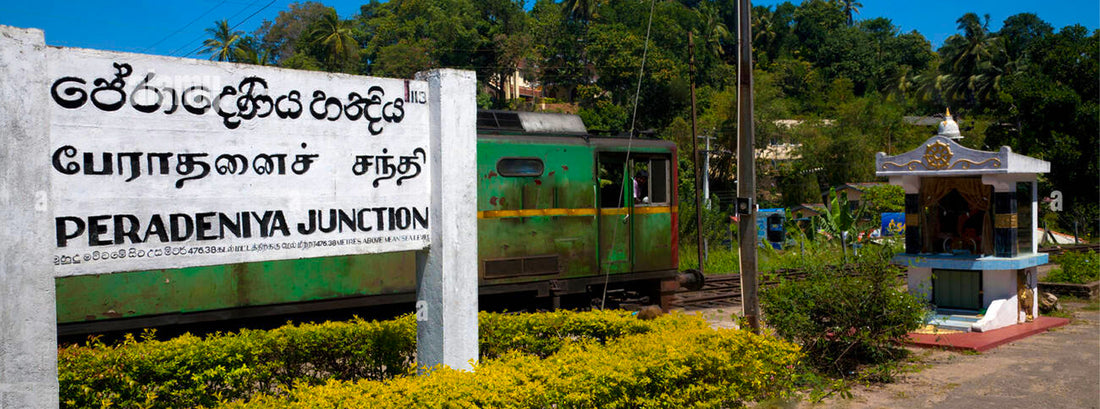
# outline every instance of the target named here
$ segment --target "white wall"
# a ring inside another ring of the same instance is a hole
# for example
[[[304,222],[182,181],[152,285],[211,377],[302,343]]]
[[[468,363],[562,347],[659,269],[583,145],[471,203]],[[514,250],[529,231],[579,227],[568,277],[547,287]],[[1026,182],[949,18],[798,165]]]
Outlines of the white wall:
[[[988,270],[982,272],[983,302],[983,308],[988,308],[993,300],[1002,299],[1008,299],[1016,296],[1016,270]]]
[[[909,267],[907,277],[907,281],[909,292],[920,297],[926,301],[931,302],[933,293],[932,290],[932,275],[931,268],[917,267]]]

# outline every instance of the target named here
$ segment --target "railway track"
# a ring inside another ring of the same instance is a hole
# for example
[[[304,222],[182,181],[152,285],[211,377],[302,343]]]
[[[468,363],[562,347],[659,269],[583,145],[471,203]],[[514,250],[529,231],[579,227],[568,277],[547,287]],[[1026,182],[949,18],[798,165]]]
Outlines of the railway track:
[[[1056,247],[1044,247],[1039,249],[1039,252],[1051,254],[1062,254],[1066,252],[1086,252],[1091,251],[1096,252],[1100,252],[1100,243],[1096,243],[1094,244],[1087,244],[1067,245]]]
[[[675,295],[672,304],[673,308],[681,308],[689,311],[710,308],[732,307],[741,305],[741,283],[739,274],[707,275],[704,286],[700,290],[692,291],[683,290]]]
[[[675,294],[672,304],[672,308],[679,308],[689,311],[712,308],[725,308],[741,306],[742,301],[740,274],[731,274],[707,275],[704,287],[697,291],[682,290]],[[1058,247],[1051,247],[1041,248],[1039,252],[1051,254],[1061,254],[1067,252],[1082,252],[1093,251],[1100,252],[1100,243],[1095,244],[1069,245]],[[797,279],[804,278],[806,273],[796,269],[784,269],[776,272],[787,279]],[[765,280],[759,283],[763,286],[775,285],[775,280]],[[899,270],[899,277],[905,277],[905,270]]]
[[[672,307],[690,311],[713,308],[725,308],[741,306],[742,298],[740,274],[707,275],[703,288],[695,291],[681,290],[674,296]],[[807,273],[799,269],[781,269],[774,272],[767,273],[761,278],[760,286],[765,287],[777,284],[778,280],[763,278],[779,276],[787,280],[798,280],[806,277]],[[832,267],[828,268],[832,273],[853,274],[853,271],[849,265],[846,269]],[[898,271],[898,277],[904,279],[906,273],[904,269],[897,267]]]

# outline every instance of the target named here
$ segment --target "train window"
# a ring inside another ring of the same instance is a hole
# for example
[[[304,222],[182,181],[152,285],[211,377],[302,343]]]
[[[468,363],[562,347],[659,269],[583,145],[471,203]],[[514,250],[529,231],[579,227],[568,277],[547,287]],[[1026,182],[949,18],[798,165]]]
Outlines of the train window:
[[[600,165],[598,177],[600,197],[600,206],[603,208],[616,208],[625,206],[623,198],[628,195],[624,190],[623,183],[629,180],[624,175],[625,168],[624,163],[625,156],[608,154],[601,154],[600,159]]]
[[[667,205],[669,201],[669,161],[661,158],[634,159],[634,173],[635,205]]]
[[[542,176],[544,169],[544,165],[542,160],[538,158],[502,158],[497,163],[496,168],[499,175],[507,177],[533,177]]]

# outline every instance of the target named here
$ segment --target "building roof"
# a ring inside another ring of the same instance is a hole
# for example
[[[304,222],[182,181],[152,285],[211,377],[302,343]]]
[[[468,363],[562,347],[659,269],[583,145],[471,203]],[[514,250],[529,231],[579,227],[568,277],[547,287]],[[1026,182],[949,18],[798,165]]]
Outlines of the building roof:
[[[836,189],[837,191],[848,190],[854,190],[862,193],[868,188],[875,186],[886,185],[888,184],[884,182],[861,182],[859,183],[846,183],[837,187]]]
[[[904,116],[903,120],[911,125],[924,126],[931,126],[939,124],[942,119],[940,117],[932,116]]]
[[[793,206],[790,211],[794,212],[800,210],[806,210],[814,212],[819,213],[823,212],[825,210],[825,206],[822,204],[798,204],[800,205]]]
[[[789,144],[785,143],[781,144],[770,144],[763,148],[754,150],[757,158],[771,160],[794,160],[803,158],[798,152],[802,145],[803,144]]]

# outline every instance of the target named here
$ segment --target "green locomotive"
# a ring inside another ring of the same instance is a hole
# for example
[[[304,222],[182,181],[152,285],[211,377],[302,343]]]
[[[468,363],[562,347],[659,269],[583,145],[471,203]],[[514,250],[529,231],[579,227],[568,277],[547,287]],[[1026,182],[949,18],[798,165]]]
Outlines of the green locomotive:
[[[660,301],[665,308],[670,294],[682,282],[702,279],[678,274],[676,145],[672,142],[655,139],[591,136],[575,115],[497,111],[478,111],[478,218],[479,290],[483,296],[512,296],[523,301],[541,297],[556,307],[561,299],[590,299],[611,289],[628,289]],[[413,302],[416,288],[415,252],[393,253],[290,260],[56,278],[58,328],[61,335],[108,331],[132,328]]]

